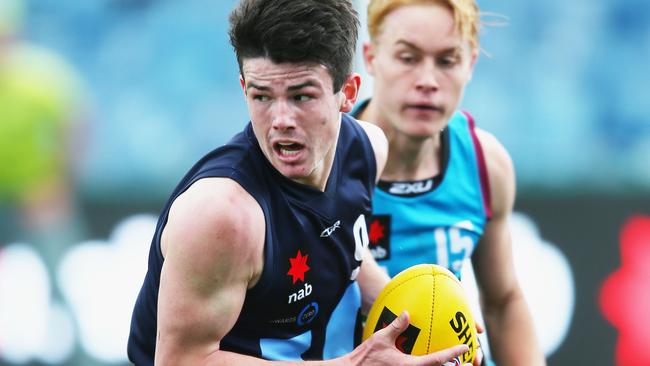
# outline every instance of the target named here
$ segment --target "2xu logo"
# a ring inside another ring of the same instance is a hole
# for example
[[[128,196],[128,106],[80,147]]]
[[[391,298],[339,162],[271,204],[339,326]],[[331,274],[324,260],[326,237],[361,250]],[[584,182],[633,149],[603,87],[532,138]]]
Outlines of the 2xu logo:
[[[390,193],[399,195],[414,194],[422,193],[431,190],[433,183],[433,179],[428,179],[430,180],[412,183],[408,182],[398,182],[394,183],[389,189]]]
[[[455,315],[449,322],[450,326],[456,334],[459,341],[460,341],[468,346],[470,350],[462,355],[462,362],[465,363],[469,362],[471,354],[471,351],[474,347],[472,339],[472,333],[468,322],[466,316],[462,312],[458,311]]]

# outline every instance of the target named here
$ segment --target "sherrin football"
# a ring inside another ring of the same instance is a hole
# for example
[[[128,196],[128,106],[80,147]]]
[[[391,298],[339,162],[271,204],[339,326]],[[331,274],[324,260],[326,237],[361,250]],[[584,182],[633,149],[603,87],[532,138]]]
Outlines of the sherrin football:
[[[385,287],[374,302],[368,315],[363,333],[363,340],[367,339],[375,332],[387,326],[406,309],[410,316],[409,327],[396,339],[396,347],[405,353],[415,355],[424,355],[463,343],[469,347],[469,351],[460,357],[461,363],[472,363],[478,346],[475,324],[465,292],[459,280],[446,268],[432,264],[421,264],[406,269],[395,276]]]

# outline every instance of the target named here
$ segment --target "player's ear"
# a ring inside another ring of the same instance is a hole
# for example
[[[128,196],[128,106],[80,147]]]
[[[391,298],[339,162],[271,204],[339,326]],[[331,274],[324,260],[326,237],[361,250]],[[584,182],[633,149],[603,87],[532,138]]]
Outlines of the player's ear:
[[[246,85],[245,80],[242,74],[240,74],[239,78],[241,86],[245,96],[247,95]]]
[[[359,90],[361,79],[359,74],[353,73],[347,77],[339,93],[341,95],[340,108],[339,110],[342,112],[350,112],[353,108],[356,102]]]

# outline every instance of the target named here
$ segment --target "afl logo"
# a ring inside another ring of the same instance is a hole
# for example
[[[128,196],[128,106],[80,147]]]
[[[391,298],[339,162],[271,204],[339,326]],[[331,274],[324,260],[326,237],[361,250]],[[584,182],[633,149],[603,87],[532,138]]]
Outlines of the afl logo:
[[[318,313],[319,308],[317,302],[312,302],[302,309],[297,318],[297,324],[300,326],[306,325],[312,322],[316,317]]]

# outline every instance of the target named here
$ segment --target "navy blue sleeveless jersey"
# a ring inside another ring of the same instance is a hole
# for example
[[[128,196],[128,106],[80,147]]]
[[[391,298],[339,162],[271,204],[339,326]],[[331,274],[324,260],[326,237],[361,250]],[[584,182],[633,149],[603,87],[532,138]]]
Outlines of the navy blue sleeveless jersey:
[[[203,157],[186,175],[173,193],[160,216],[150,251],[148,271],[134,308],[128,345],[128,358],[137,365],[152,365],[155,352],[157,305],[161,269],[164,261],[160,248],[160,239],[172,201],[197,180],[208,177],[227,177],[237,182],[258,202],[264,213],[266,228],[264,248],[264,268],[259,282],[247,292],[241,313],[233,328],[220,342],[220,349],[272,360],[330,359],[352,351],[359,326],[360,292],[355,279],[358,273],[363,251],[368,242],[366,219],[371,213],[371,196],[375,185],[376,165],[373,150],[365,131],[353,118],[343,114],[333,166],[324,192],[289,180],[272,167],[261,151],[250,124],[227,144]]]

